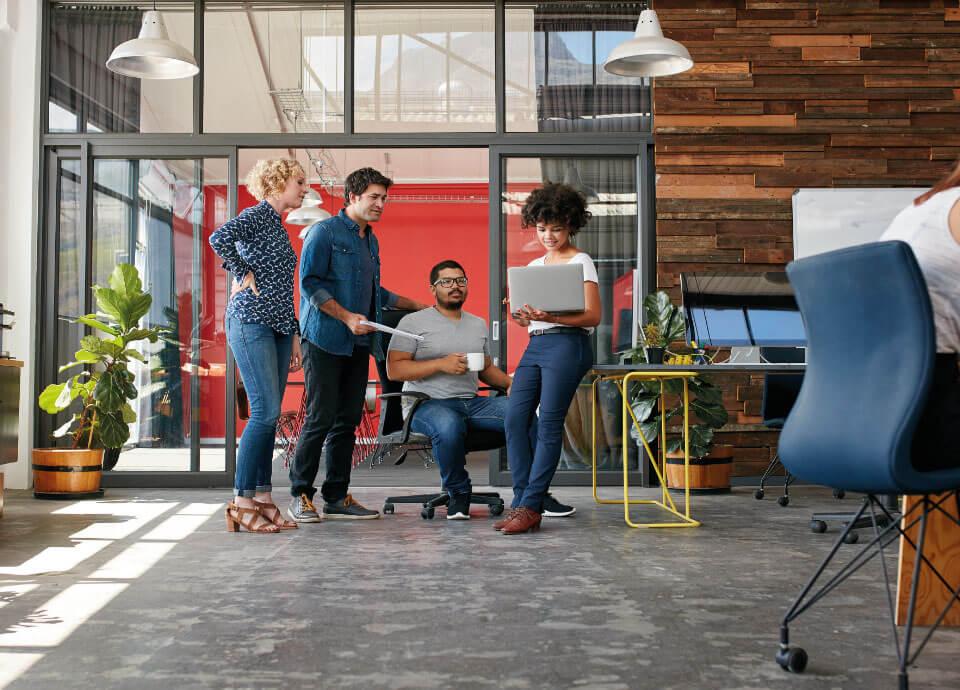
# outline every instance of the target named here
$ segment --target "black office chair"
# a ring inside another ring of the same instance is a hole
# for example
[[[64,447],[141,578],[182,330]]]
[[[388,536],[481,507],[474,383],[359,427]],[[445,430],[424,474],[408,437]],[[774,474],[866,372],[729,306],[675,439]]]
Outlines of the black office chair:
[[[411,431],[410,421],[417,406],[430,397],[425,394],[417,392],[402,392],[402,383],[388,379],[385,360],[376,362],[381,385],[381,406],[376,447],[370,458],[370,467],[380,464],[389,453],[400,450],[394,464],[402,464],[411,450],[427,455],[431,447],[431,439],[426,435]],[[383,514],[393,514],[397,503],[418,503],[422,505],[421,518],[433,519],[436,508],[449,504],[449,495],[444,491],[434,493],[403,496],[387,496],[382,509]],[[475,431],[468,434],[465,445],[468,452],[498,449],[505,445],[505,435],[501,432]],[[490,514],[495,516],[503,513],[504,501],[497,492],[473,492],[471,496],[471,504],[487,505]],[[382,320],[383,325],[395,327],[403,316],[411,312],[400,310],[384,310]],[[413,408],[405,420],[402,413],[402,401],[404,397],[414,399]],[[382,343],[386,353],[390,338],[389,334],[383,334]],[[482,391],[498,390],[483,387]]]
[[[764,374],[764,388],[761,408],[762,424],[769,429],[782,429],[785,421],[799,393],[804,374]],[[804,359],[804,352],[801,348],[779,347],[760,347],[760,354],[763,361],[773,363],[802,363]],[[753,494],[757,500],[763,499],[765,482],[779,469],[783,469],[778,452],[765,470],[760,480],[760,486]],[[784,478],[783,495],[777,499],[778,505],[786,507],[789,503],[789,487],[794,481],[795,477],[784,469]]]

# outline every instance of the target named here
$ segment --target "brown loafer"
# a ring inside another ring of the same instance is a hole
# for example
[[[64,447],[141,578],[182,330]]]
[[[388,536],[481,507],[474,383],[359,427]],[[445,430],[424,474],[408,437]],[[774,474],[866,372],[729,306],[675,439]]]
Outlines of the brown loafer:
[[[516,509],[517,513],[510,522],[501,529],[501,534],[517,534],[539,530],[542,517],[540,513],[532,510],[525,506],[521,506]]]
[[[511,508],[505,517],[505,518],[497,522],[493,523],[493,529],[499,531],[511,521],[517,515],[518,509],[516,508]]]

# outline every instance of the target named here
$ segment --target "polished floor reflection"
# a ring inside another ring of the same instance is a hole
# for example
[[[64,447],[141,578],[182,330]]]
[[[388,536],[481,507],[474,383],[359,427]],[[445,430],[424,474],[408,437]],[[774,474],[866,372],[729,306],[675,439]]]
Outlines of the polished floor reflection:
[[[9,490],[0,529],[0,688],[128,687],[253,688],[449,688],[454,687],[581,688],[862,688],[895,687],[896,673],[882,587],[869,568],[793,628],[793,641],[806,647],[812,660],[805,676],[787,676],[774,662],[779,616],[832,540],[807,529],[809,512],[835,505],[827,490],[798,487],[788,508],[752,498],[752,488],[696,499],[694,508],[705,527],[688,531],[632,530],[624,526],[619,507],[595,505],[587,488],[560,488],[557,497],[578,507],[576,516],[546,520],[539,534],[505,537],[493,531],[486,510],[474,506],[471,521],[422,520],[414,506],[398,506],[398,513],[376,521],[322,523],[275,535],[226,534],[221,511],[229,492],[206,490],[112,490],[100,501],[56,502],[34,500],[29,492]],[[938,631],[910,675],[917,688],[960,688],[956,658],[960,629]],[[388,490],[371,488],[354,491],[360,502],[378,507]]]

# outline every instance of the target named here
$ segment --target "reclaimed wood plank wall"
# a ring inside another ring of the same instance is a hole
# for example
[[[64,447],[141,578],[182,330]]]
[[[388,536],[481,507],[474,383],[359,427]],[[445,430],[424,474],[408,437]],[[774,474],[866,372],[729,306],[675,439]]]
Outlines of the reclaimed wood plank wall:
[[[679,274],[684,271],[780,271],[792,258],[792,193],[799,187],[849,187],[928,186],[952,168],[960,153],[960,8],[956,0],[653,0],[664,34],[685,44],[696,64],[688,73],[654,80],[658,285],[679,300]],[[732,420],[720,440],[736,446],[734,475],[758,475],[775,452],[776,434],[760,426],[761,379],[724,377],[724,399]]]

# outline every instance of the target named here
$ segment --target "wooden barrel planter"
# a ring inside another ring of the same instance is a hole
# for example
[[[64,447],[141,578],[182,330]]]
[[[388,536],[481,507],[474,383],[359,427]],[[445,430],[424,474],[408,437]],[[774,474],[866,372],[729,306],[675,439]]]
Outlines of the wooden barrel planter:
[[[732,466],[733,446],[714,446],[710,454],[702,458],[690,458],[689,472],[690,482],[690,492],[703,494],[712,493],[725,493],[730,492],[730,481]],[[666,463],[666,476],[668,488],[673,490],[683,491],[685,487],[684,482],[684,458],[682,450],[667,454]]]
[[[49,499],[76,499],[103,496],[103,491],[100,486],[103,453],[101,449],[42,448],[33,450],[33,458],[34,494],[36,498]]]

